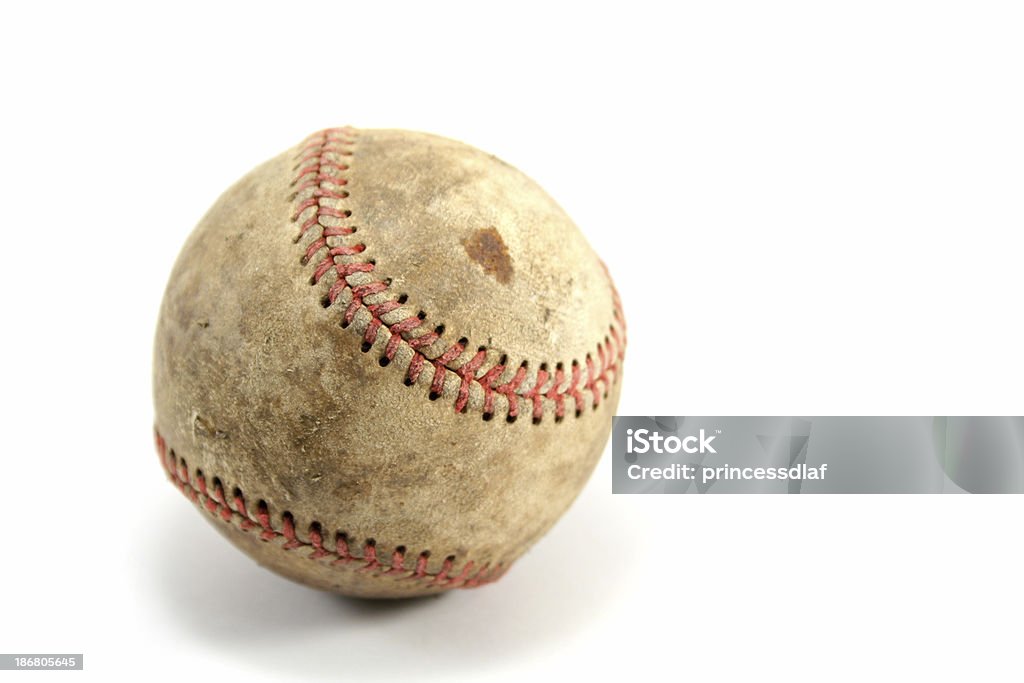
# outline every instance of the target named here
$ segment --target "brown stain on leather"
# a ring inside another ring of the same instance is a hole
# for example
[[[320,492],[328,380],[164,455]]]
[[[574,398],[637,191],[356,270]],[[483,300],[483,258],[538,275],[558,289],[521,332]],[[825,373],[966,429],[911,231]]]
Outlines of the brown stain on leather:
[[[513,274],[512,262],[507,247],[498,231],[492,226],[474,231],[472,235],[462,241],[463,246],[471,259],[483,267],[485,272],[493,276],[502,284],[507,284],[511,281]]]

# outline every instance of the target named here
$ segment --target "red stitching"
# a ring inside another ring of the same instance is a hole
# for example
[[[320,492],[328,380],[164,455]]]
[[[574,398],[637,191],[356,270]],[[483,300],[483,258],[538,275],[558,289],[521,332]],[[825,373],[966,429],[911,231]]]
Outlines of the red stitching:
[[[342,564],[354,561],[354,559],[349,552],[347,540],[347,535],[343,533],[338,533],[336,536],[336,552],[337,558],[331,564]]]
[[[158,431],[154,429],[155,446],[161,463],[170,481],[199,507],[218,519],[235,525],[244,532],[258,531],[260,540],[267,542],[283,539],[282,549],[288,551],[309,549],[308,559],[317,561],[328,557],[331,565],[360,564],[356,571],[375,575],[422,581],[428,585],[436,585],[444,589],[473,587],[497,581],[508,568],[504,563],[487,564],[473,573],[474,561],[466,561],[457,577],[450,577],[456,559],[454,555],[446,558],[439,572],[432,574],[426,570],[431,552],[425,550],[417,554],[414,567],[406,567],[407,546],[397,545],[391,552],[389,562],[380,562],[377,541],[368,538],[364,543],[361,556],[352,555],[348,535],[337,531],[333,551],[324,545],[322,523],[313,520],[308,527],[309,542],[297,536],[295,519],[291,513],[286,511],[281,514],[281,530],[274,529],[267,503],[258,501],[255,517],[250,515],[241,489],[234,488],[230,505],[220,479],[213,478],[212,492],[203,472],[197,469],[191,478],[186,461],[175,454]]]
[[[481,347],[472,359],[456,370],[456,374],[461,378],[461,381],[455,406],[456,411],[460,412],[464,411],[468,403],[469,391],[470,384],[475,380],[476,373],[483,364],[486,358],[486,349]]]
[[[373,571],[377,569],[381,566],[377,558],[376,545],[373,539],[366,540],[364,547],[364,561],[367,563],[356,571],[362,572]]]
[[[350,128],[320,130],[299,146],[289,200],[295,202],[291,221],[298,225],[297,242],[315,225],[320,234],[305,248],[302,264],[316,263],[310,284],[317,284],[331,271],[336,276],[325,298],[324,307],[332,305],[347,291],[350,297],[342,317],[342,327],[348,327],[362,309],[371,316],[363,334],[363,351],[369,351],[382,331],[390,335],[380,360],[383,366],[393,361],[403,342],[413,351],[403,382],[411,386],[417,382],[426,363],[432,364],[434,371],[430,386],[431,401],[442,396],[448,371],[459,379],[453,406],[457,412],[467,411],[472,385],[479,385],[484,395],[482,410],[485,421],[494,416],[496,395],[503,395],[508,403],[507,419],[511,422],[518,418],[520,398],[528,403],[534,424],[543,420],[545,399],[553,403],[556,423],[564,420],[566,398],[573,398],[576,417],[581,416],[587,403],[583,391],[591,392],[590,405],[595,409],[618,376],[625,349],[625,324],[619,296],[609,276],[614,315],[606,336],[585,359],[586,380],[581,365],[574,359],[568,381],[561,362],[552,376],[543,364],[531,386],[523,388],[527,373],[524,363],[505,384],[494,385],[506,369],[505,358],[486,369],[487,348],[481,347],[474,356],[459,363],[469,342],[462,338],[431,358],[425,353],[441,339],[441,328],[432,330],[422,315],[411,315],[389,325],[381,319],[406,304],[390,295],[390,280],[376,279],[356,285],[347,280],[358,273],[376,273],[373,260],[358,260],[367,251],[364,243],[330,244],[327,238],[346,238],[356,233],[358,227],[347,224],[353,213],[339,204],[347,198],[349,162],[356,144],[356,132]],[[370,295],[379,297],[373,304],[365,301]],[[314,258],[326,251],[319,261]]]
[[[323,543],[320,524],[315,522],[310,525],[309,533],[310,537],[310,544],[314,547],[314,552],[310,555],[310,559],[318,559],[327,556],[330,552],[323,548]]]
[[[404,566],[404,548],[400,547],[392,551],[390,567],[385,571],[385,575],[406,574],[407,571]]]

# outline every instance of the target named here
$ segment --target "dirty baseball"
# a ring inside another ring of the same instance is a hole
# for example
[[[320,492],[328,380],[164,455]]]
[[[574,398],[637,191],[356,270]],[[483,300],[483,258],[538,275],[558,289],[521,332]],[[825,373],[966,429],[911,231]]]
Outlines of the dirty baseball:
[[[188,238],[170,276],[159,317],[154,356],[155,433],[159,458],[170,480],[227,539],[268,569],[313,587],[364,597],[408,597],[492,583],[549,530],[581,490],[605,447],[622,384],[626,324],[610,275],[583,235],[553,199],[521,172],[489,154],[453,140],[404,130],[325,129],[251,171],[221,196]]]

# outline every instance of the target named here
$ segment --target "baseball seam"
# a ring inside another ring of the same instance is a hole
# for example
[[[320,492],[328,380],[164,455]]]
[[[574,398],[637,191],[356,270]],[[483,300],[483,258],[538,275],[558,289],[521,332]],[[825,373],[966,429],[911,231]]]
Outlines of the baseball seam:
[[[254,513],[240,488],[233,488],[230,503],[221,479],[214,476],[209,483],[201,468],[190,472],[186,461],[175,454],[158,431],[154,430],[156,449],[162,465],[170,481],[198,507],[204,509],[212,516],[245,533],[257,533],[260,541],[277,543],[282,550],[293,551],[310,550],[306,557],[312,561],[327,561],[334,566],[351,566],[355,571],[377,576],[387,576],[400,580],[409,580],[442,590],[475,587],[497,581],[508,567],[502,563],[486,564],[479,568],[471,559],[458,568],[456,555],[446,556],[437,572],[427,571],[431,551],[412,552],[404,545],[396,546],[383,557],[375,539],[369,538],[362,543],[361,555],[355,553],[351,535],[341,531],[334,532],[333,549],[324,538],[324,525],[312,520],[307,527],[308,542],[298,538],[296,521],[290,512],[284,511],[279,515],[280,529],[274,527],[271,513],[265,501],[258,501]],[[416,557],[412,568],[405,566],[409,557]]]
[[[387,340],[378,363],[390,366],[403,346],[411,351],[403,382],[410,387],[431,373],[429,400],[454,392],[455,412],[467,412],[472,392],[483,395],[479,403],[485,422],[495,417],[499,396],[507,403],[506,422],[515,422],[521,413],[520,402],[526,402],[535,425],[543,421],[545,402],[552,405],[555,422],[564,421],[568,399],[573,401],[574,415],[579,418],[588,404],[595,410],[618,378],[625,347],[625,324],[617,291],[608,276],[613,308],[607,335],[582,360],[572,359],[567,372],[565,362],[556,363],[553,373],[546,362],[540,365],[534,377],[529,374],[529,361],[510,367],[504,354],[487,368],[488,348],[480,345],[473,353],[465,336],[447,346],[442,340],[445,326],[427,324],[425,312],[409,305],[407,296],[391,290],[391,280],[379,276],[374,259],[367,258],[367,244],[349,239],[359,231],[347,206],[350,161],[356,144],[354,129],[345,127],[320,131],[301,143],[297,154],[289,201],[293,203],[292,224],[298,227],[297,244],[313,230],[313,237],[305,249],[300,263],[314,266],[310,284],[315,286],[332,272],[335,277],[321,303],[327,309],[340,302],[345,305],[341,326],[362,331],[362,352],[370,352],[380,338]]]

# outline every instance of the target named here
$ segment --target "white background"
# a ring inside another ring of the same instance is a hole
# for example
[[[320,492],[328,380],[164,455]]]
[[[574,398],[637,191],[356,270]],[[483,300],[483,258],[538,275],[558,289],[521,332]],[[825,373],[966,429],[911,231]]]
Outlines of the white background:
[[[1008,497],[612,497],[608,457],[564,520],[497,585],[408,604],[365,604],[316,593],[268,574],[227,545],[164,479],[151,444],[150,356],[156,312],[173,259],[192,226],[223,189],[256,164],[324,126],[403,127],[453,136],[498,155],[533,176],[567,209],[611,268],[624,299],[630,334],[621,414],[1022,414],[1021,230],[1024,219],[1024,22],[1019,3],[952,2],[746,3],[581,3],[568,10],[544,4],[342,3],[208,4],[4,6],[0,19],[3,354],[2,580],[0,584],[0,652],[85,652],[88,680],[133,679],[143,671],[178,680],[492,680],[678,677],[699,680],[1020,679],[1024,498]]]

